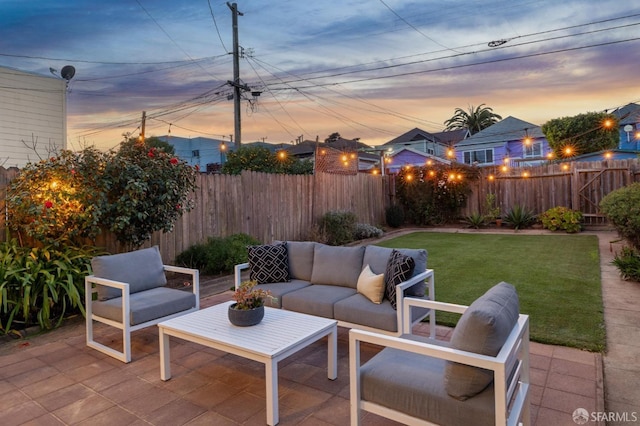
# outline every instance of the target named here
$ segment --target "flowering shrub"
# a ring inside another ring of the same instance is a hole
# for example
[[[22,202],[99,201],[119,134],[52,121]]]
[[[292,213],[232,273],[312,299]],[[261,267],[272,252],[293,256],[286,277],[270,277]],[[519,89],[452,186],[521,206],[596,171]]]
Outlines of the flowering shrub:
[[[552,231],[563,230],[569,233],[575,233],[581,231],[582,214],[581,212],[570,209],[566,207],[558,206],[550,209],[541,214],[540,217],[543,227]]]
[[[80,244],[84,238],[95,238],[104,226],[113,232],[120,242],[133,247],[139,246],[157,230],[170,231],[176,219],[182,214],[191,209],[193,202],[189,197],[195,188],[195,170],[185,162],[163,151],[132,139],[121,144],[118,151],[102,153],[90,147],[77,153],[65,150],[59,155],[35,164],[28,164],[8,188],[7,203],[10,228],[18,233],[19,238],[22,234],[47,244]]]
[[[363,223],[356,223],[354,233],[354,239],[359,240],[377,237],[381,237],[383,234],[382,230],[372,225]]]
[[[151,237],[152,233],[159,230],[168,232],[172,230],[176,219],[193,207],[193,201],[189,198],[195,187],[195,170],[185,162],[163,151],[132,139],[121,144],[118,151],[110,155],[104,169],[103,179],[109,189],[103,208],[103,224],[116,235],[119,241],[134,247],[139,246]]]
[[[104,154],[91,147],[77,153],[65,150],[59,156],[26,165],[8,187],[7,196],[7,204],[9,211],[9,226],[21,240],[23,235],[50,244],[73,243],[78,239],[93,238],[100,232],[101,206],[105,202],[106,190],[99,173],[104,167]]]

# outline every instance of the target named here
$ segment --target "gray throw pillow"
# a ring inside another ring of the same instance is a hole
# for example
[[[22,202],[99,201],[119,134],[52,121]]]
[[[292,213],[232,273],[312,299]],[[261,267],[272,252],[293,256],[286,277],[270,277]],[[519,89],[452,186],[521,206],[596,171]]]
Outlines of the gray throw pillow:
[[[396,301],[396,286],[412,277],[413,271],[415,267],[415,261],[409,256],[404,255],[397,250],[393,250],[389,258],[384,276],[385,290],[385,296],[390,302],[393,308],[397,310]]]
[[[491,356],[497,355],[517,322],[519,314],[519,301],[515,288],[510,284],[501,282],[490,289],[483,295],[472,303],[461,317],[452,334],[450,348]],[[465,400],[476,395],[485,389],[494,380],[492,371],[448,361],[445,371],[445,387],[448,394],[453,397],[461,400]]]
[[[287,250],[287,246],[285,242],[269,245],[248,246],[248,258],[250,273],[250,279],[256,281],[260,284],[286,282],[290,281],[289,272]]]
[[[167,284],[164,268],[158,246],[151,247],[130,252],[111,255],[107,255],[94,257],[91,261],[93,274],[98,277],[128,283],[131,294],[157,287],[161,287]],[[103,286],[98,286],[98,298],[102,301],[122,296],[121,290]]]

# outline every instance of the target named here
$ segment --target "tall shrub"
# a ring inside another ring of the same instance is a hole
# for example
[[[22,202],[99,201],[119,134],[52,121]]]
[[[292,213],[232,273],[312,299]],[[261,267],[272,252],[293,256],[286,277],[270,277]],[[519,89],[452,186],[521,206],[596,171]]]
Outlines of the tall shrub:
[[[441,224],[453,221],[460,216],[460,210],[465,204],[470,191],[470,183],[478,178],[478,169],[459,164],[451,165],[439,165],[409,168],[401,170],[396,177],[398,198],[403,207],[408,219],[412,222],[419,225],[430,225]]]
[[[602,199],[600,203],[600,209],[607,217],[615,227],[621,237],[625,238],[636,250],[640,250],[640,183],[635,183],[611,192]]]

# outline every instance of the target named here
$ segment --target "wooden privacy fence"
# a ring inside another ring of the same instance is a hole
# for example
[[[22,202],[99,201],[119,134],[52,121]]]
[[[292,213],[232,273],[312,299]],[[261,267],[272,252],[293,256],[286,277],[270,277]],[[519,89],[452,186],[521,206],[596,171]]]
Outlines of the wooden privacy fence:
[[[385,223],[385,210],[389,203],[388,177],[361,174],[349,176],[320,173],[313,175],[288,175],[247,172],[237,175],[208,175],[202,174],[197,177],[197,188],[194,194],[195,208],[178,219],[172,232],[168,233],[156,232],[144,246],[159,245],[164,261],[172,262],[178,254],[194,244],[205,241],[209,237],[223,237],[238,233],[248,234],[265,243],[275,240],[304,240],[322,215],[330,211],[349,211],[355,213],[360,222],[378,225]],[[111,233],[103,233],[96,240],[95,244],[113,253],[125,250]]]
[[[586,224],[603,224],[605,220],[598,207],[602,198],[612,191],[640,180],[640,163],[638,159],[631,160],[609,160],[598,162],[578,162],[553,164],[530,168],[515,168],[503,173],[499,168],[482,168],[480,180],[472,185],[472,192],[462,213],[466,216],[476,212],[482,212],[487,194],[491,193],[496,195],[496,201],[503,214],[516,205],[523,206],[537,214],[541,213],[553,207],[562,206],[582,212]]]

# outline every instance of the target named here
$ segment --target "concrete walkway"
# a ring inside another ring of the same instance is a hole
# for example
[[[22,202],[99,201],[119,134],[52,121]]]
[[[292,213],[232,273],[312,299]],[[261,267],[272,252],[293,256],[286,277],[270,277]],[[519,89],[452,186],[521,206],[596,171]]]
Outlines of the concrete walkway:
[[[640,424],[640,283],[625,281],[620,278],[618,270],[611,262],[624,244],[618,241],[616,233],[598,233],[600,246],[604,312],[607,340],[607,351],[603,358],[604,368],[605,407],[608,417],[607,425],[619,425]]]

